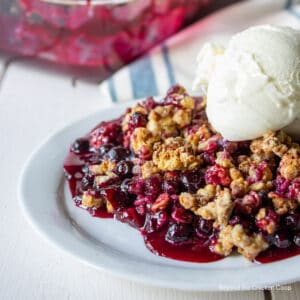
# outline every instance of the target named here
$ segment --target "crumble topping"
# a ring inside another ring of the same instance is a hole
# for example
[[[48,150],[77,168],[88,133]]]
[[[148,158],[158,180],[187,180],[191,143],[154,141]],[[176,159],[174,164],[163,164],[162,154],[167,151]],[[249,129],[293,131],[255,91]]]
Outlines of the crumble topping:
[[[99,186],[103,185],[106,182],[114,178],[117,178],[117,175],[115,173],[111,172],[108,172],[104,175],[100,175],[95,177],[95,184],[97,184]]]
[[[281,175],[285,178],[289,180],[292,180],[300,176],[300,159],[299,150],[296,148],[291,148],[283,154],[279,167],[279,171]]]
[[[196,194],[191,195],[193,194],[187,193],[185,192],[180,194],[179,199],[180,204],[186,209],[189,209],[196,213],[198,213],[196,211],[200,208],[207,205],[209,202],[213,200],[216,194],[217,188],[213,185],[208,184],[203,188],[199,189]]]
[[[95,207],[93,208],[98,208],[104,205],[105,204],[105,200],[102,198],[97,198],[89,193],[90,192],[84,192],[82,196],[82,205],[84,205],[86,207],[90,208]]]
[[[211,137],[212,134],[208,124],[202,124],[194,133],[190,134],[186,134],[187,141],[192,145],[193,149],[197,151],[199,147],[201,150],[201,146],[199,146],[200,142],[203,142],[207,140]],[[202,148],[203,148],[207,147],[207,144],[205,144],[206,146],[202,146]]]
[[[276,214],[275,214],[273,210],[266,208],[260,208],[258,213],[256,216],[256,223],[259,228],[271,235],[272,234],[276,231],[278,223],[278,218]]]
[[[143,179],[145,179],[159,172],[160,171],[158,167],[156,166],[155,165],[153,161],[146,161],[141,167],[141,171]]]
[[[198,208],[195,212],[196,215],[198,215],[207,220],[216,220],[217,218],[217,211],[216,202],[210,202],[205,205],[201,207]]]
[[[274,192],[270,192],[268,195],[269,198],[273,200],[272,201],[275,211],[278,215],[283,215],[288,213],[292,213],[295,211],[298,206],[297,200],[295,199],[290,199],[280,195]]]
[[[239,171],[241,171],[241,173],[245,175],[248,174],[250,169],[251,165],[252,162],[251,157],[249,157],[245,155],[239,155],[237,159],[238,163],[239,163],[238,166]]]
[[[147,124],[147,128],[152,134],[157,135],[164,137],[173,136],[178,136],[177,125],[173,119],[174,113],[173,107],[169,106],[157,106],[157,107],[153,109],[150,113],[148,118],[149,120]]]
[[[224,227],[220,232],[217,240],[213,246],[211,247],[213,251],[221,255],[226,256],[230,255],[234,246],[232,238],[232,231],[233,227],[231,225],[227,225],[229,226]]]
[[[185,192],[180,194],[179,199],[180,204],[186,209],[188,209],[192,211],[194,211],[196,210],[198,206],[198,202],[200,202],[197,196]],[[209,200],[205,203],[206,204]]]
[[[196,194],[192,195],[188,193],[181,193],[179,197],[179,202],[185,209],[189,209],[198,215],[205,219],[210,220],[216,220],[216,225],[227,225],[230,216],[234,206],[231,194],[228,188],[221,190],[219,186],[208,185],[204,188],[198,190]]]
[[[253,141],[252,142],[250,146],[251,151],[255,154],[263,158],[264,159],[268,159],[274,155],[276,155],[280,157],[282,157],[287,150],[291,147],[292,141],[291,143],[291,138],[282,131],[277,131],[279,132],[269,132],[264,135],[264,136]]]
[[[185,95],[183,99],[180,102],[180,103],[183,108],[192,110],[195,109],[195,99],[187,95]],[[183,93],[185,92],[184,90]]]
[[[241,225],[235,225],[232,231],[232,235],[231,233],[233,243],[237,248],[239,253],[243,255],[245,257],[250,260],[252,260],[261,252],[265,250],[269,247],[269,245],[265,240],[261,234],[259,234],[253,233],[252,235],[248,235],[245,231]]]
[[[154,165],[158,167],[161,171],[188,170],[195,169],[201,164],[201,160],[199,156],[195,155],[194,151],[191,146],[191,145],[187,143],[184,139],[180,137],[174,138],[167,138],[163,144],[158,143],[154,145],[153,160]]]
[[[100,164],[90,165],[89,168],[90,173],[91,173],[94,175],[103,175],[107,173],[108,172],[112,172],[114,169],[116,165],[116,163],[112,161],[108,160],[102,160],[104,161]]]
[[[248,234],[241,224],[233,226],[229,225],[222,229],[219,235],[219,239],[217,240],[216,244],[213,248],[215,252],[225,256],[228,256],[232,251],[235,246],[238,252],[248,259],[252,260],[261,252],[267,249],[269,245],[265,240],[261,234],[254,233],[252,234]]]
[[[182,128],[188,125],[191,121],[192,116],[191,114],[191,110],[187,110],[179,109],[178,112],[177,110],[173,116],[173,121],[181,128]]]
[[[249,189],[249,185],[247,181],[242,177],[238,178],[233,180],[232,181],[230,185],[231,192],[234,197],[241,197],[247,193],[248,193]],[[253,186],[255,184],[254,182]]]
[[[233,202],[231,194],[229,189],[225,187],[225,189],[220,191],[217,195],[216,200],[215,198],[216,205],[216,209],[217,223],[223,226],[227,224],[231,215],[233,208]]]
[[[141,127],[139,127],[134,130],[131,137],[131,144],[130,144],[133,150],[136,154],[143,154],[148,153],[146,154],[151,156],[154,143],[158,141],[159,137],[154,136],[148,129]]]

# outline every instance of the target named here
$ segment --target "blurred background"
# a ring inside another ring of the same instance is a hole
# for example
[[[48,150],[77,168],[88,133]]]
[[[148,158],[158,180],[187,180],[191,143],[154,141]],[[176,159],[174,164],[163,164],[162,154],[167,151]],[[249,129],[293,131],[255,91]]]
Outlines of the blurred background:
[[[0,0],[0,51],[4,52],[19,58],[26,57],[36,58],[52,62],[51,65],[39,62],[40,67],[53,67],[59,71],[75,73],[79,77],[91,78],[99,82],[106,78],[118,69],[134,60],[146,52],[151,48],[188,25],[216,10],[238,1],[234,0]]]

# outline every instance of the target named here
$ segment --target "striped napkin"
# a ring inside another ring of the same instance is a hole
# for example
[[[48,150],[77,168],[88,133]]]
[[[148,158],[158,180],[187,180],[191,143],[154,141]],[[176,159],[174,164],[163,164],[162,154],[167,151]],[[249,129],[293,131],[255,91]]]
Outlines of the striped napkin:
[[[276,24],[289,26],[300,29],[300,0],[250,0],[229,7],[206,18],[191,26],[170,38],[164,43],[156,47],[145,56],[130,64],[122,68],[106,81],[102,82],[100,86],[101,100],[115,103],[119,103],[152,95],[163,95],[169,87],[175,83],[179,83],[185,86],[190,91],[196,67],[195,63],[197,54],[203,44],[207,41],[217,41],[226,42],[231,35],[248,27],[257,24]]]

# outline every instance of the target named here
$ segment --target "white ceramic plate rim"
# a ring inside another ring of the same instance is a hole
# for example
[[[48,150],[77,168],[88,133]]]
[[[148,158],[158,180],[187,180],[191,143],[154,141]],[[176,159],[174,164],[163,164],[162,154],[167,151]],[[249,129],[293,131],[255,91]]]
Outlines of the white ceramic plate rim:
[[[112,254],[113,249],[104,248],[96,253],[91,247],[90,243],[69,232],[60,231],[53,223],[47,223],[47,216],[38,214],[37,209],[32,203],[34,198],[41,195],[34,195],[35,183],[43,185],[43,189],[47,191],[48,185],[56,186],[55,190],[51,189],[50,194],[57,197],[58,186],[62,176],[62,162],[68,148],[68,141],[66,145],[57,144],[57,140],[62,139],[66,136],[76,138],[80,128],[90,126],[91,129],[96,123],[91,124],[91,120],[109,120],[112,113],[118,115],[135,102],[131,102],[105,110],[102,110],[73,123],[52,135],[32,154],[26,163],[20,177],[18,189],[18,195],[23,212],[27,219],[37,232],[46,240],[56,247],[86,264],[100,270],[105,270],[118,276],[128,279],[156,286],[196,291],[231,290],[247,290],[267,287],[279,284],[294,282],[300,279],[300,256],[268,264],[237,268],[189,268],[189,263],[186,267],[168,266],[146,262],[130,257],[123,258]],[[45,164],[50,170],[46,181],[41,179],[45,170],[41,160],[50,146],[52,155],[58,159],[57,165],[50,160]],[[57,206],[60,216],[59,222],[69,222],[69,225],[63,224],[70,227],[70,221],[61,207]],[[51,148],[51,145],[57,145],[62,147]],[[72,134],[74,128],[78,128],[76,133]],[[51,168],[61,171],[54,172]],[[31,176],[36,176],[34,182]],[[82,135],[87,132],[83,130]]]

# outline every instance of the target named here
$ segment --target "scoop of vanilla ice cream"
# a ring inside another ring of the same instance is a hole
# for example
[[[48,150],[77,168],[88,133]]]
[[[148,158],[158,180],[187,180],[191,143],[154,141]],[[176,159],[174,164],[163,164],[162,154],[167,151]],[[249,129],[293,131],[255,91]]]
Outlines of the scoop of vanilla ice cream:
[[[225,47],[223,45],[214,43],[206,43],[202,48],[197,58],[198,66],[196,73],[196,77],[194,81],[193,88],[195,90],[199,88],[203,91],[201,92],[207,93],[207,90],[209,82],[215,69],[215,65],[217,56],[219,55],[223,55],[225,51]]]
[[[233,141],[253,139],[259,137],[269,130],[277,130],[285,127],[286,131],[300,134],[300,127],[297,131],[297,125],[292,124],[298,115],[297,124],[300,124],[300,32],[292,28],[266,25],[252,27],[232,37],[226,48],[213,44],[205,44],[198,57],[198,68],[194,85],[195,89],[200,89],[207,95],[207,112],[208,118],[214,128],[222,134],[224,138]]]

